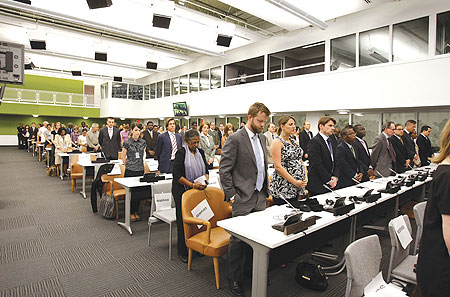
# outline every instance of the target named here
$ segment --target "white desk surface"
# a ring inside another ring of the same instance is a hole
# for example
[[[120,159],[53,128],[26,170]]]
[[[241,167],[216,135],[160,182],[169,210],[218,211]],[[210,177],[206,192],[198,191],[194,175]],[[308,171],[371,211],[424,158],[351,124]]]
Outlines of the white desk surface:
[[[433,179],[429,177],[426,181],[422,182],[416,181],[412,187],[402,187],[398,193],[392,194],[382,193],[382,197],[373,203],[367,203],[355,204],[355,209],[345,215],[335,216],[331,213],[326,211],[318,212],[303,212],[302,220],[314,215],[322,217],[315,224],[304,231],[296,234],[285,235],[283,233],[272,228],[272,225],[284,221],[284,215],[293,211],[285,205],[269,207],[263,211],[255,212],[245,216],[240,216],[219,221],[216,223],[221,227],[233,233],[240,235],[267,247],[272,249],[328,226],[332,224],[345,219],[375,205],[390,199],[413,188],[420,186]],[[363,194],[368,190],[365,188],[360,188],[353,186],[335,191],[342,196],[354,196]],[[381,178],[373,181],[366,182],[361,185],[377,190],[384,189],[387,181],[396,177],[389,177],[386,179]],[[313,197],[318,199],[319,203],[324,204],[326,199],[332,199],[337,196],[331,192]],[[411,170],[402,174],[407,175],[414,173],[418,171]]]
[[[131,188],[145,186],[149,186],[155,183],[141,182],[139,181],[142,176],[138,176],[136,177],[131,177],[115,178],[114,181],[124,187]],[[162,176],[166,176],[166,178],[167,179],[158,181],[157,183],[172,183],[172,175],[170,174],[161,174]]]

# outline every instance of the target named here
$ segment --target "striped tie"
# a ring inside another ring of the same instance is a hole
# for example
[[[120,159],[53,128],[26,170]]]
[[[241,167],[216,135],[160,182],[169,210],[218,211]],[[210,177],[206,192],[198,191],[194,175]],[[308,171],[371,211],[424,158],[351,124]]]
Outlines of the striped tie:
[[[175,135],[172,133],[170,133],[171,142],[172,146],[172,149],[171,160],[175,159],[175,155],[177,151],[177,144]]]

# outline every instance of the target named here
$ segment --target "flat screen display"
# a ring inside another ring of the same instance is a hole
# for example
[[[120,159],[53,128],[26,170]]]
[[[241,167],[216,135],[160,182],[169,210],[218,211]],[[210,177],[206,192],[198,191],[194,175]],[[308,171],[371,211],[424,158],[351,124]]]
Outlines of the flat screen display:
[[[174,116],[188,116],[187,106],[186,102],[176,102],[178,103],[173,103],[173,106]]]

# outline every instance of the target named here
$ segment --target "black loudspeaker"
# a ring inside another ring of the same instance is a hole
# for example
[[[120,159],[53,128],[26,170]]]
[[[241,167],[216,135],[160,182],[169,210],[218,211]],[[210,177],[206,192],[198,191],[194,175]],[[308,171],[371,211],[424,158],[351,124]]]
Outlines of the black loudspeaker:
[[[232,39],[232,36],[222,35],[223,34],[218,34],[216,42],[219,46],[229,47]]]
[[[153,14],[153,27],[155,27],[167,29],[169,28],[171,20],[171,17],[157,14]]]
[[[113,81],[118,82],[122,82],[122,77],[120,77],[114,76],[114,77]]]
[[[95,52],[95,60],[102,61],[107,61],[107,53],[97,52]]]
[[[82,76],[82,75],[81,71],[71,71],[73,76]]]
[[[112,5],[112,0],[87,0],[88,5],[90,9],[94,9],[108,7]]]
[[[146,67],[148,69],[152,69],[156,70],[157,68],[157,63],[155,62],[147,62]]]
[[[36,67],[35,66],[33,62],[31,62],[28,64],[23,65],[25,66],[25,70],[32,70]]]
[[[31,5],[31,0],[14,0],[14,1],[22,3]]]
[[[45,40],[30,40],[30,45],[32,49],[43,50],[47,49],[46,48],[46,44]]]

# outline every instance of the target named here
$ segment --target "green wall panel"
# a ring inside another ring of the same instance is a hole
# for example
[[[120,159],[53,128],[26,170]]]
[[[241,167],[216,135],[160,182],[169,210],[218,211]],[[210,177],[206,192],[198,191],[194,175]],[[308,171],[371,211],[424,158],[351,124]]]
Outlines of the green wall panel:
[[[51,91],[58,92],[71,93],[84,94],[84,85],[82,80],[78,80],[61,78],[42,76],[27,74],[25,75],[24,85],[18,85],[6,84],[7,88],[14,88],[36,90]]]
[[[15,103],[3,102],[0,106],[0,117],[2,113],[3,114],[30,115],[37,114],[35,115],[50,116],[65,116],[80,117],[78,118],[87,117],[100,117],[100,109],[98,108],[72,107],[32,104]]]

